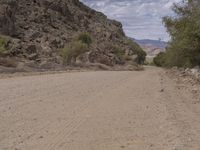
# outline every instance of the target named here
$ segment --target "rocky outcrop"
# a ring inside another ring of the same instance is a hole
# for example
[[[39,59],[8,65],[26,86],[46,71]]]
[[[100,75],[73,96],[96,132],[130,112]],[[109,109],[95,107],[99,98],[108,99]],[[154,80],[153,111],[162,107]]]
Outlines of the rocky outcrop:
[[[94,11],[77,0],[0,0],[0,34],[6,36],[9,40],[8,45],[9,53],[9,57],[17,57],[26,62],[33,61],[39,66],[43,66],[44,62],[54,64],[58,64],[62,65],[62,59],[59,53],[59,49],[64,47],[68,43],[79,33],[83,32],[87,32],[91,34],[93,41],[89,53],[85,54],[84,62],[85,61],[96,63],[102,63],[111,66],[120,63],[116,55],[104,48],[105,42],[117,45],[124,51],[132,51],[127,44],[128,39],[124,34],[121,23],[114,20],[110,20],[102,13]]]
[[[178,70],[180,74],[180,76],[190,76],[198,80],[199,82],[200,80],[200,67],[198,66],[195,67],[190,69],[191,68],[185,68],[187,69],[174,67],[171,69],[175,70]]]

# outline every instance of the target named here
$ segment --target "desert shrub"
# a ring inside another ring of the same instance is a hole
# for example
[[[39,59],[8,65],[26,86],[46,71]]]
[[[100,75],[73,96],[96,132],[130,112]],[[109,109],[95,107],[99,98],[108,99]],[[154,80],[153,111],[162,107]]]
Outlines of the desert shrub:
[[[131,40],[130,41],[129,39],[128,44],[133,52],[133,54],[137,55],[137,59],[136,60],[138,64],[144,64],[146,57],[147,54],[146,53],[139,45]]]
[[[2,55],[6,53],[7,51],[6,47],[7,41],[6,39],[0,36],[0,55]]]
[[[103,46],[104,50],[108,51],[116,56],[118,59],[116,62],[118,64],[124,64],[124,59],[125,61],[124,57],[125,55],[125,51],[119,46],[109,42],[105,42],[107,43],[104,43],[104,48]]]
[[[118,58],[122,60],[125,53],[120,47],[116,46],[114,46],[114,53]]]
[[[77,37],[75,37],[73,41],[67,44],[64,48],[60,49],[60,55],[63,57],[64,63],[71,64],[75,62],[76,62],[76,58],[82,54],[83,54],[88,51],[89,51],[89,47],[92,42],[92,39],[89,33],[84,32],[79,34],[78,33]]]
[[[80,41],[76,41],[69,43],[69,44],[60,50],[60,53],[63,58],[64,62],[64,63],[71,64],[73,62],[75,62],[77,57],[82,54],[88,51],[89,50],[87,44],[83,43]]]
[[[77,38],[77,41],[81,41],[83,43],[87,44],[88,46],[92,43],[92,39],[89,33],[85,32],[81,33],[80,33]]]
[[[69,58],[72,52],[71,53],[71,48],[68,46],[63,47],[65,48],[60,49],[60,54],[62,57],[64,61],[65,62],[69,62],[67,61],[71,58]]]
[[[116,63],[121,65],[125,63],[125,59],[124,58],[125,54],[125,50],[124,52],[120,47],[116,46],[114,46],[113,49],[114,54],[117,56],[118,60]]]

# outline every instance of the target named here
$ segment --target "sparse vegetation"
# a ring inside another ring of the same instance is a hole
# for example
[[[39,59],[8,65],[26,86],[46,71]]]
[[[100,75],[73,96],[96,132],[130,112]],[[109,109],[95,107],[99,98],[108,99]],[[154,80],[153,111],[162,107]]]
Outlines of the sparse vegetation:
[[[85,33],[80,33],[77,38],[73,39],[75,40],[67,44],[64,48],[60,49],[60,53],[63,58],[64,63],[67,64],[71,64],[76,62],[77,57],[86,52],[89,51],[89,47],[92,42],[92,40],[91,36],[87,33],[83,32]]]
[[[122,48],[118,46],[110,43],[105,43],[105,49],[116,55],[120,60],[123,60],[125,52],[125,51],[121,49]]]
[[[81,33],[78,35],[77,40],[82,42],[83,43],[87,44],[88,46],[92,43],[92,39],[89,33],[85,32]]]
[[[7,41],[6,39],[0,36],[0,55],[2,55],[6,53],[7,51],[6,47]]]
[[[114,48],[114,54],[121,60],[123,60],[123,57],[125,53],[124,52],[120,47],[116,46],[112,47]]]
[[[82,41],[76,41],[69,43],[67,46],[60,50],[61,56],[63,57],[64,63],[71,64],[75,62],[76,62],[76,58],[80,55],[88,51],[89,50],[87,45],[86,44],[81,42]]]
[[[164,21],[167,30],[171,36],[171,40],[167,49],[166,53],[163,53],[159,55],[155,58],[155,60],[158,64],[157,65],[169,67],[175,66],[180,67],[187,67],[200,66],[200,6],[200,1],[196,0],[192,0],[188,1],[184,1],[180,4],[175,4],[173,8],[174,12],[176,13],[176,17],[164,17],[163,21]]]
[[[119,46],[121,45],[114,45],[113,43],[107,42],[104,44],[104,50],[108,51],[108,52],[113,54],[117,57],[116,64],[120,64],[121,65],[125,63],[125,58],[124,60],[125,54],[125,50],[124,50]]]

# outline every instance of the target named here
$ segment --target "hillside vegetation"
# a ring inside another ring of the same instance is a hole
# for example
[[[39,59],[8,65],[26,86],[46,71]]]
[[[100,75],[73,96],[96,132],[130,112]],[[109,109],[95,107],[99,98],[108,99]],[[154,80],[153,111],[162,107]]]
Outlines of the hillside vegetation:
[[[7,41],[6,39],[0,36],[0,56],[4,55],[7,51],[6,47]]]
[[[178,4],[174,4],[173,10],[176,14],[176,16],[174,17],[164,17],[163,20],[168,31],[171,37],[171,40],[167,49],[166,53],[162,53],[157,56],[154,60],[155,64],[159,66],[163,66],[170,67],[174,66],[183,67],[189,67],[200,66],[200,6],[200,1],[198,0],[191,0],[187,1],[183,1],[183,2]]]

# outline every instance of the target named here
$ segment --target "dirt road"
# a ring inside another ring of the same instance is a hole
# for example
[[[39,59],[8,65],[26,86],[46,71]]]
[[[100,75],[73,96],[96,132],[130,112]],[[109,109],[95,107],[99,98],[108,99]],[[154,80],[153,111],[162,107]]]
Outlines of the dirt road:
[[[138,72],[80,72],[45,75],[41,75],[0,79],[0,150],[123,150],[200,150],[200,108],[199,97],[195,97],[188,91],[180,86],[165,75],[164,70],[155,68],[148,68],[144,71]]]

